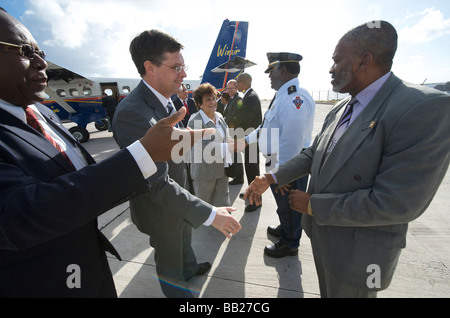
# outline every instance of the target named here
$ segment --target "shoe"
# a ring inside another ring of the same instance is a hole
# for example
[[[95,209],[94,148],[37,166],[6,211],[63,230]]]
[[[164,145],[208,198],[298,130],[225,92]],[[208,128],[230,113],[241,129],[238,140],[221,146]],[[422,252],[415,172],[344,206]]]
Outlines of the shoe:
[[[271,235],[276,237],[280,237],[280,225],[276,226],[269,226],[267,229],[267,233]]]
[[[243,179],[235,178],[229,182],[229,185],[233,185],[242,184],[244,183]]]
[[[260,207],[262,206],[257,206],[253,204],[250,204],[245,207],[245,212],[252,212],[256,210]]]
[[[212,266],[211,263],[207,262],[202,263],[198,264],[199,266],[195,274],[193,275],[202,275],[206,273],[210,270]]]
[[[281,258],[287,256],[293,256],[298,255],[298,248],[290,248],[285,245],[279,241],[274,244],[270,245],[267,245],[264,250],[264,253],[268,256],[275,258]]]

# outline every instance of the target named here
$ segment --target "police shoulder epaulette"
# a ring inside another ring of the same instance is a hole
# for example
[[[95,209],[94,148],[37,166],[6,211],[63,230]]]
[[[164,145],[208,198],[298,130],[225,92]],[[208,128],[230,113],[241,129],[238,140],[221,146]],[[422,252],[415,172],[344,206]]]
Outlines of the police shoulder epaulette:
[[[297,92],[297,89],[295,85],[293,85],[288,88],[288,93],[289,95],[295,92]]]

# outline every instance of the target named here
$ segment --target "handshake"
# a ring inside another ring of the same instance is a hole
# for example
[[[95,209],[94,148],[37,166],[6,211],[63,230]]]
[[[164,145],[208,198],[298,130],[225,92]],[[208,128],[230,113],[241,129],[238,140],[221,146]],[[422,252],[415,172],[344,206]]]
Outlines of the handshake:
[[[228,143],[228,148],[231,153],[234,152],[243,152],[244,150],[247,146],[248,145],[245,139],[246,138],[234,139],[230,138],[227,143]]]

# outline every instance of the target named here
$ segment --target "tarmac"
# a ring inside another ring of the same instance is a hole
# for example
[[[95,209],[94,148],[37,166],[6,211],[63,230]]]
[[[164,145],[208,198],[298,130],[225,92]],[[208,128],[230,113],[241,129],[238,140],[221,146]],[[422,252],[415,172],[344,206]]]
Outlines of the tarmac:
[[[199,262],[211,262],[212,269],[204,275],[192,278],[188,283],[196,298],[267,298],[320,298],[318,283],[309,239],[306,234],[302,235],[298,256],[290,256],[278,259],[265,256],[263,251],[265,246],[278,240],[267,233],[267,226],[279,224],[275,201],[269,190],[264,194],[262,208],[250,213],[244,213],[245,201],[239,198],[239,193],[245,191],[246,184],[230,186],[230,197],[232,205],[238,209],[232,215],[242,224],[242,230],[230,239],[225,238],[221,233],[212,227],[201,226],[193,231],[193,248]],[[450,296],[450,195],[450,172],[448,172],[431,204],[422,216],[410,223],[407,239],[407,246],[402,252],[393,280],[389,288],[378,293],[378,298],[446,298]],[[149,245],[149,236],[138,231],[130,219],[129,203],[125,203],[105,213],[99,219],[99,228],[114,245],[123,259],[120,261],[108,253],[108,258],[119,298],[166,298],[161,290],[156,274],[153,249]],[[83,144],[98,162],[114,154],[119,149],[110,132],[96,130],[92,123],[87,127],[91,134],[90,140]],[[314,135],[320,131],[324,119],[332,105],[317,103],[316,108]],[[268,105],[268,101],[262,101],[263,114]],[[261,159],[261,173],[265,172]]]

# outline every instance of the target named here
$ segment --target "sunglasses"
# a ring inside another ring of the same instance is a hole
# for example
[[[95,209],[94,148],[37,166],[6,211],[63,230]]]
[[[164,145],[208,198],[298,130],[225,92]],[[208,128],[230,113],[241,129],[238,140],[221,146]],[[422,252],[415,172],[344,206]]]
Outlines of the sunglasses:
[[[23,44],[22,45],[18,45],[4,42],[0,41],[0,45],[8,46],[16,48],[19,48],[19,54],[24,57],[31,59],[33,59],[35,55],[35,54],[42,58],[43,59],[45,59],[46,55],[44,51],[35,49],[31,46]]]

